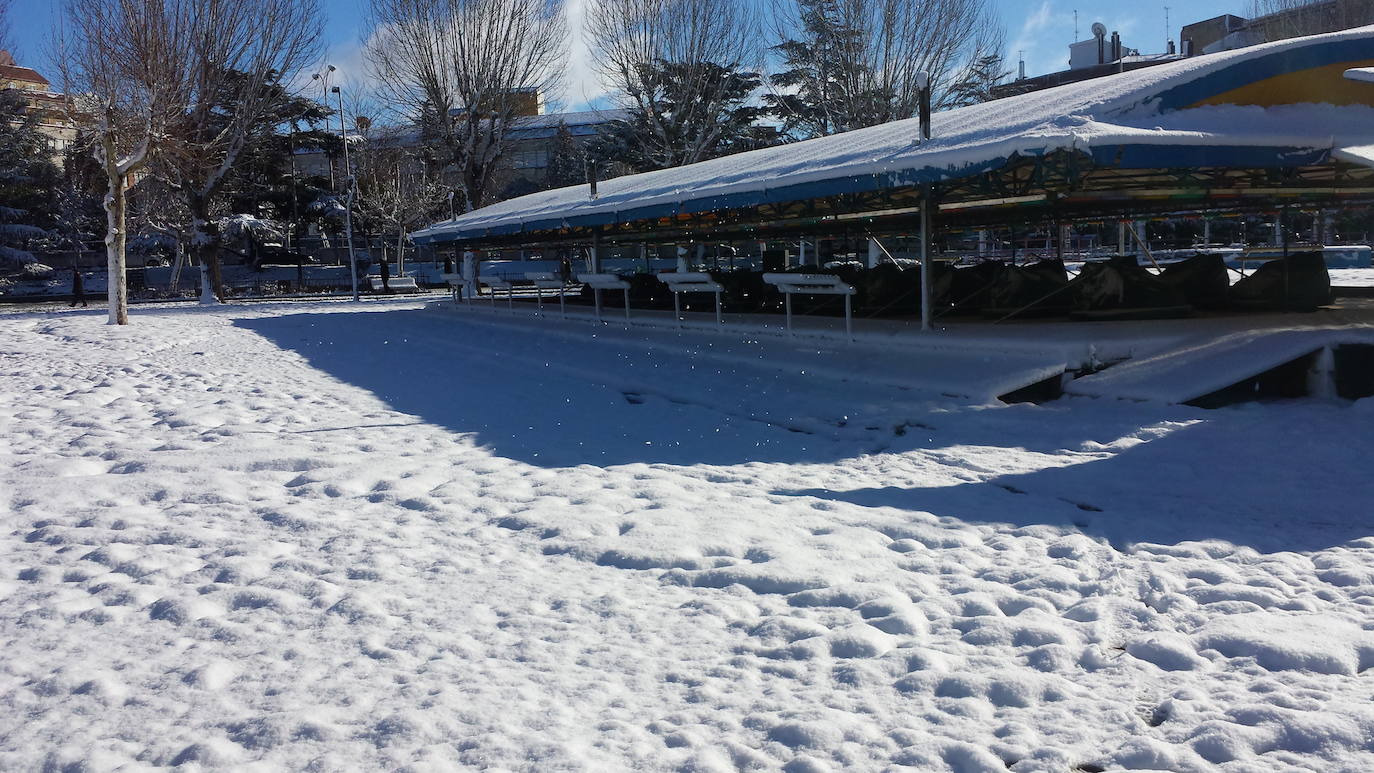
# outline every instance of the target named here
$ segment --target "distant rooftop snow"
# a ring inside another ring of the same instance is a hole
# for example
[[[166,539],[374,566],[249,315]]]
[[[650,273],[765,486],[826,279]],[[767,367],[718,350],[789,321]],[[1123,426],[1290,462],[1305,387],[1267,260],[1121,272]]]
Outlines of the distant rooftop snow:
[[[861,189],[860,178],[880,176],[886,186],[910,185],[962,176],[998,166],[1013,154],[1038,154],[1060,149],[1111,146],[1242,148],[1326,148],[1374,143],[1374,108],[1321,105],[1264,107],[1224,105],[1186,109],[1201,101],[1284,72],[1336,63],[1374,60],[1374,26],[1191,58],[934,114],[933,139],[920,143],[917,119],[909,119],[802,142],[743,153],[676,168],[620,177],[601,182],[597,200],[588,198],[586,185],[547,191],[501,202],[428,227],[413,235],[420,242],[472,239],[490,233],[555,227],[562,222],[622,222],[671,211],[707,211],[750,201],[757,203],[806,198],[778,188],[802,186],[830,185],[833,191]]]

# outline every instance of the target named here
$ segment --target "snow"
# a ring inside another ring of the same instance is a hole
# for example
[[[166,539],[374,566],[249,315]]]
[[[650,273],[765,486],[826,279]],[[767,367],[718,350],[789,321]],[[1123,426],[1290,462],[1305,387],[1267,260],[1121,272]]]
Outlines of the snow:
[[[1344,76],[1348,79],[1370,83],[1374,83],[1374,68],[1352,68],[1345,71]]]
[[[1328,270],[1333,287],[1374,287],[1374,268],[1341,268]]]
[[[824,343],[514,321],[399,301],[140,307],[127,328],[82,311],[0,313],[0,714],[0,770],[46,769],[777,770],[1069,771],[1082,766],[1185,771],[1366,770],[1374,767],[1374,713],[1366,681],[1374,658],[1374,482],[1366,475],[1374,401],[1292,401],[1209,411],[1161,403],[1071,398],[1039,406],[997,404],[972,382],[953,397],[903,375],[950,366],[937,348],[869,347],[856,356]]]
[[[1244,329],[1219,335],[1214,330],[1199,334],[1193,339],[1079,379],[1066,387],[1066,391],[1080,395],[1182,403],[1202,397],[1271,369],[1327,348],[1347,344],[1374,344],[1374,328],[1367,319],[1343,319],[1320,325]]]
[[[593,214],[625,220],[633,209],[695,202],[688,211],[712,209],[711,200],[731,194],[757,193],[792,185],[840,181],[867,175],[892,175],[896,185],[959,176],[979,170],[979,164],[998,163],[1015,153],[1034,154],[1069,148],[1088,150],[1095,146],[1219,146],[1304,149],[1357,147],[1374,143],[1374,109],[1356,105],[1301,104],[1270,107],[1223,105],[1174,110],[1161,109],[1162,97],[1196,91],[1188,103],[1213,95],[1205,78],[1251,66],[1269,56],[1290,56],[1304,48],[1347,42],[1368,46],[1367,56],[1374,56],[1374,27],[1362,27],[1342,32],[1287,40],[1217,54],[1192,57],[1152,67],[933,114],[931,141],[919,141],[919,119],[904,120],[793,144],[747,152],[676,168],[620,177],[599,183],[597,199],[589,198],[586,186],[576,186],[523,196],[479,209],[419,231],[412,236],[419,242],[474,237],[493,227],[514,228],[535,221],[558,221]]]

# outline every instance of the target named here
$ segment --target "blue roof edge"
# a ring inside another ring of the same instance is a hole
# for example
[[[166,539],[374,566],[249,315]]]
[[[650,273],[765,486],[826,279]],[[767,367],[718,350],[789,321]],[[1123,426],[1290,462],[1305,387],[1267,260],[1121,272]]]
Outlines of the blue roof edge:
[[[609,212],[602,212],[567,218],[549,217],[490,227],[483,227],[414,236],[414,242],[424,245],[476,241],[485,238],[574,227],[590,227],[687,214],[788,202],[844,193],[860,193],[966,177],[999,168],[1007,162],[1008,157],[1000,157],[955,170],[930,167],[877,174],[824,179],[784,186]],[[1092,147],[1089,153],[1094,162],[1129,169],[1216,166],[1262,167],[1293,167],[1325,162],[1330,156],[1331,148],[1278,146],[1174,145],[1121,144]]]

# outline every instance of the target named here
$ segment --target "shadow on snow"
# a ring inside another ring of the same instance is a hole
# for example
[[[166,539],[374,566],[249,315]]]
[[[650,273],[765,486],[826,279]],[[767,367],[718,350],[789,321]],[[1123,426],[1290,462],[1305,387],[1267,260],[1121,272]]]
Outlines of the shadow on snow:
[[[581,341],[525,330],[474,324],[422,310],[310,314],[242,319],[236,322],[343,382],[368,390],[395,410],[473,438],[495,454],[540,467],[645,463],[733,465],[750,462],[823,463],[881,452],[936,451],[957,468],[961,447],[1012,447],[1051,454],[1092,449],[1162,420],[1202,420],[1164,435],[1081,463],[944,487],[895,487],[777,492],[876,507],[929,512],[966,521],[1074,526],[1119,545],[1217,539],[1266,551],[1317,549],[1374,534],[1374,479],[1351,472],[1374,453],[1374,441],[1351,427],[1368,423],[1368,412],[1342,404],[1305,403],[1282,408],[1263,406],[1215,411],[1078,399],[1043,406],[975,407],[889,387],[799,379],[795,374],[600,340],[589,335]]]

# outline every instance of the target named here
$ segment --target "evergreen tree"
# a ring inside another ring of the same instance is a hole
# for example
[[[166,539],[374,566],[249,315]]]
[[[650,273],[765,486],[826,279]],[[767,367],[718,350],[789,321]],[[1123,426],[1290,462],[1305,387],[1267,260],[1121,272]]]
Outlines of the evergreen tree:
[[[932,90],[936,106],[946,105],[950,85],[960,79],[961,70],[981,62],[1002,47],[1001,27],[991,20],[991,0],[779,0],[781,41],[772,47],[783,68],[768,79],[774,90],[763,98],[789,135],[799,138],[823,136],[917,116],[925,88]]]
[[[763,110],[747,102],[762,81],[758,74],[701,62],[686,65],[656,60],[644,66],[638,78],[647,86],[626,118],[609,124],[587,150],[598,164],[617,164],[636,172],[675,167],[762,146],[770,141],[770,132],[755,126]],[[714,94],[714,99],[701,99],[701,94]]]
[[[586,154],[578,144],[566,123],[560,121],[552,146],[546,171],[546,183],[548,188],[559,188],[586,183]]]
[[[978,58],[969,64],[951,86],[946,95],[943,106],[948,107],[958,107],[986,102],[993,100],[992,89],[1003,81],[1010,74],[1010,70],[1003,70],[1003,58],[998,54],[988,54]]]
[[[294,161],[294,156],[301,151],[319,151],[331,156],[341,153],[342,143],[337,132],[327,129],[327,122],[333,113],[328,107],[314,100],[289,94],[278,84],[274,84],[281,92],[270,115],[253,129],[223,187],[229,210],[235,213],[269,217],[285,223],[299,218],[317,198],[328,193],[329,178],[307,176]]]
[[[0,90],[0,267],[16,268],[36,261],[28,247],[30,241],[47,237],[54,222],[56,204],[54,193],[58,189],[59,171],[52,159],[49,141],[39,132],[36,116],[29,112],[21,95],[12,89]]]
[[[801,137],[823,136],[859,127],[854,102],[876,102],[888,96],[860,86],[868,80],[863,55],[862,30],[846,22],[836,0],[797,0],[802,32],[799,39],[786,39],[771,48],[780,56],[785,69],[768,78],[776,91],[764,95],[764,103],[782,120],[784,133]]]

